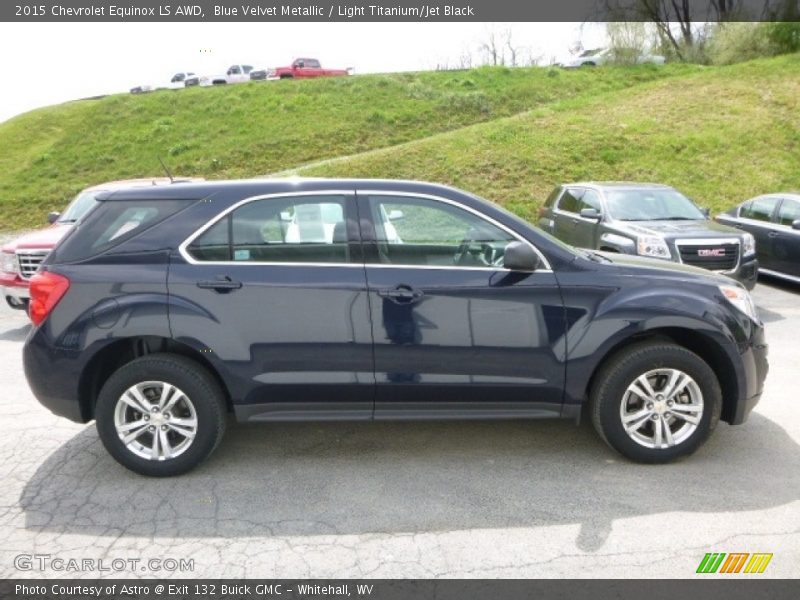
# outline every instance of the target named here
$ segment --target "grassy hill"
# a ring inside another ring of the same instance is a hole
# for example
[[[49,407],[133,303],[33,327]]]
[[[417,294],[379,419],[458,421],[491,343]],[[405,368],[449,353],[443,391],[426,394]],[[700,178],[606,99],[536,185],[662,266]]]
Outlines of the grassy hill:
[[[468,127],[390,149],[376,151],[299,170],[303,175],[418,178],[456,185],[497,201],[528,219],[534,219],[537,207],[557,182],[581,180],[637,180],[672,184],[701,204],[719,212],[754,194],[800,188],[800,54],[720,68],[710,68],[603,94],[586,94],[549,103],[524,114]]]
[[[175,173],[216,178],[259,176],[286,170],[318,176],[402,177],[454,184],[497,201],[530,219],[551,187],[560,181],[584,179],[628,179],[658,181],[675,185],[702,204],[718,210],[757,192],[800,187],[800,110],[800,54],[726,67],[702,67],[679,65],[576,70],[482,68],[469,71],[381,75],[312,81],[284,81],[215,88],[164,91],[141,96],[124,95],[76,102],[34,111],[0,125],[0,230],[40,225],[47,211],[59,208],[82,187],[105,180],[161,174],[156,156],[161,156]]]
[[[176,174],[220,178],[259,176],[324,159],[383,148],[534,109],[554,101],[601,94],[655,80],[695,72],[696,68],[677,65],[666,68],[602,69],[567,72],[545,69],[480,68],[468,71],[361,76],[322,80],[266,82],[215,88],[166,90],[144,95],[117,95],[95,100],[78,101],[32,111],[0,124],[0,230],[40,225],[48,211],[60,208],[84,186],[114,179],[163,175],[157,159],[160,155]]]

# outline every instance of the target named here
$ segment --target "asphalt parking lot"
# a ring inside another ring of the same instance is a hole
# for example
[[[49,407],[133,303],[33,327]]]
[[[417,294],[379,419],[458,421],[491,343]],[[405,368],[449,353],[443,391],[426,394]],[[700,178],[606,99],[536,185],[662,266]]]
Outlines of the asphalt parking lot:
[[[767,327],[771,367],[762,401],[744,427],[721,425],[709,442],[692,458],[667,466],[644,466],[627,463],[602,444],[587,421],[577,428],[569,422],[311,423],[232,426],[213,457],[191,474],[171,480],[148,479],[130,473],[114,462],[101,446],[93,425],[76,425],[53,416],[33,399],[21,370],[21,346],[29,328],[24,314],[0,306],[0,455],[0,577],[55,577],[63,574],[52,569],[21,571],[14,566],[17,555],[48,554],[51,558],[104,560],[83,572],[66,572],[69,577],[506,577],[692,577],[705,552],[767,552],[775,555],[762,577],[800,576],[800,403],[797,380],[800,369],[800,288],[765,282],[753,293]],[[193,559],[194,569],[182,572],[137,565],[118,572],[97,570],[125,559]]]

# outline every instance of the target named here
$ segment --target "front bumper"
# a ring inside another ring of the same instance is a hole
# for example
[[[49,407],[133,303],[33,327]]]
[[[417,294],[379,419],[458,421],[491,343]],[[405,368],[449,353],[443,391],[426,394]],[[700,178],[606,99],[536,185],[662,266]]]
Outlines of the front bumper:
[[[735,279],[744,285],[748,290],[752,290],[755,286],[757,281],[759,263],[754,254],[752,257],[742,259],[735,272],[731,273],[729,276]]]
[[[0,275],[0,292],[4,298],[8,299],[13,303],[21,306],[27,303],[30,297],[29,286],[29,281],[22,279],[18,274],[2,272]]]
[[[768,345],[765,338],[763,325],[755,325],[750,339],[739,345],[739,351],[741,362],[741,368],[738,373],[740,391],[738,401],[729,417],[728,421],[733,425],[744,423],[753,409],[760,401],[765,380],[769,370],[768,357]]]

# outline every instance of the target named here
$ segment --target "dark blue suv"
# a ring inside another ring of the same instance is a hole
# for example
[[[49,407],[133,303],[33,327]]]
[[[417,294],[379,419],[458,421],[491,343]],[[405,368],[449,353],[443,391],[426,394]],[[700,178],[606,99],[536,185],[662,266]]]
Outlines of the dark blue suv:
[[[585,405],[603,440],[627,457],[642,462],[663,462],[691,453],[702,444],[720,420],[741,424],[759,399],[767,370],[765,334],[747,290],[729,278],[685,265],[632,256],[575,250],[491,203],[456,189],[418,182],[355,180],[260,180],[129,189],[100,196],[98,204],[46,259],[31,285],[30,315],[35,325],[24,346],[25,372],[34,394],[49,410],[78,422],[94,420],[106,449],[124,466],[148,476],[185,473],[208,456],[221,439],[229,411],[241,421],[550,418],[578,419]]]

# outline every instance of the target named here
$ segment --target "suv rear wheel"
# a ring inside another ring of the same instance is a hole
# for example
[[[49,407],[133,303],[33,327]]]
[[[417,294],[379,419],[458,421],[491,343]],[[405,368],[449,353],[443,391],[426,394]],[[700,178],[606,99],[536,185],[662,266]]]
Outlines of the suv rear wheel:
[[[716,426],[721,413],[721,390],[716,376],[711,368],[697,355],[685,348],[671,343],[643,342],[632,346],[618,353],[601,368],[591,393],[591,409],[593,424],[600,435],[610,446],[628,458],[639,462],[652,463],[663,463],[692,453],[702,445]]]
[[[95,412],[96,425],[100,438],[111,455],[124,466],[140,474],[152,476],[167,476],[185,473],[201,463],[217,446],[224,432],[226,414],[224,396],[217,383],[206,370],[194,362],[181,356],[166,354],[153,354],[133,361],[122,367],[111,376],[100,391]]]

